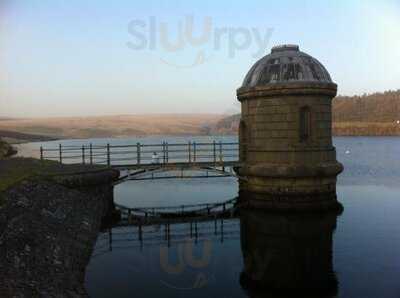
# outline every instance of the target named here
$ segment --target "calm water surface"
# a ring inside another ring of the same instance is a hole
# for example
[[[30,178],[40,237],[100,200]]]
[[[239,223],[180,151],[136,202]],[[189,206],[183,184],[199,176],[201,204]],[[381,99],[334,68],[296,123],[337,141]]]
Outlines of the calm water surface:
[[[344,206],[344,211],[339,217],[277,217],[254,213],[241,215],[240,219],[225,220],[222,228],[219,221],[216,234],[214,223],[198,223],[199,237],[197,241],[186,236],[189,230],[188,224],[173,225],[170,246],[163,237],[164,226],[156,226],[145,228],[142,245],[138,240],[137,228],[131,227],[115,228],[99,235],[93,256],[87,268],[86,284],[90,297],[283,297],[280,293],[255,292],[249,289],[244,281],[244,271],[261,280],[276,278],[277,284],[285,275],[289,281],[295,275],[294,271],[299,262],[309,262],[308,266],[320,274],[314,277],[311,272],[308,278],[318,284],[332,281],[338,285],[316,297],[365,297],[400,298],[400,138],[339,137],[334,139],[339,161],[345,165],[345,171],[338,179],[337,195]],[[160,206],[223,201],[234,197],[239,189],[235,178],[214,178],[210,179],[185,179],[125,182],[115,188],[115,202],[129,206]],[[144,142],[160,142],[166,138],[144,138]],[[24,147],[27,153],[41,145],[36,144]],[[111,140],[118,143],[134,143],[136,140]],[[87,141],[77,140],[64,142],[80,144]],[[295,238],[288,236],[287,230],[294,231]],[[90,140],[102,144],[110,140]],[[194,138],[182,138],[176,141],[186,141]],[[235,140],[231,136],[224,140]]]

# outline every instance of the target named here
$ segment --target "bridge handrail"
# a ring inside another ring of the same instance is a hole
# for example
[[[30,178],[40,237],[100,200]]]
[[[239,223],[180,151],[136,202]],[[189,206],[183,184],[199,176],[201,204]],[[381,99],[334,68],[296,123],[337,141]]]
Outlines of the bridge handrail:
[[[58,144],[58,148],[53,147],[49,148],[40,147],[40,159],[58,160],[62,164],[64,160],[69,163],[90,164],[105,163],[110,167],[112,162],[120,162],[130,160],[136,161],[136,165],[140,165],[142,162],[146,162],[154,160],[152,155],[155,151],[160,164],[166,164],[170,162],[175,162],[184,161],[190,163],[195,162],[200,159],[209,159],[209,161],[214,163],[223,161],[229,158],[238,158],[238,142],[232,142],[214,141],[212,142],[203,142],[171,143],[165,142],[154,144],[144,144],[140,143],[132,144],[118,144],[114,145],[110,144],[98,145],[97,144],[69,145]],[[113,158],[117,155],[121,157],[117,159]]]

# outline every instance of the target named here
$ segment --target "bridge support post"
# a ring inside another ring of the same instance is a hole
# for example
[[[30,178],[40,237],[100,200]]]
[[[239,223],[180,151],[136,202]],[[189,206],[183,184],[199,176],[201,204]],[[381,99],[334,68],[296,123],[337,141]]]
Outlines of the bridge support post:
[[[170,162],[169,161],[169,153],[168,149],[169,151],[168,146],[168,142],[165,143],[166,149],[166,163]]]
[[[59,161],[61,165],[63,161],[62,160],[62,146],[63,145],[59,144]]]
[[[223,171],[225,171],[225,167],[223,159],[223,145],[221,140],[219,143],[219,161],[221,165]]]
[[[90,158],[90,163],[92,166],[93,162],[93,147],[91,142],[90,144],[89,150]]]
[[[137,164],[140,165],[141,160],[141,156],[140,143],[137,143]]]
[[[222,165],[223,161],[223,150],[222,143],[220,140],[219,145],[219,160],[221,163]]]
[[[221,221],[220,225],[221,223],[221,229],[220,227],[221,233],[221,243],[223,243],[224,239],[224,232],[223,231],[224,221],[222,217]]]
[[[213,144],[213,159],[215,165],[216,163],[216,143],[214,139]]]
[[[198,235],[198,232],[197,221],[195,221],[195,238],[197,244]]]
[[[141,223],[139,223],[138,230],[139,234],[139,238],[140,242],[142,242],[142,238],[143,240],[142,235],[142,227]]]
[[[191,143],[189,140],[188,145],[188,162],[191,163]]]
[[[43,148],[41,145],[40,150],[40,160],[42,160],[43,162],[44,156],[43,152]]]
[[[167,163],[166,162],[166,145],[164,140],[162,145],[163,155],[163,164]]]
[[[193,161],[196,162],[196,154],[197,156],[196,151],[196,142],[193,142]]]
[[[110,150],[110,145],[108,142],[107,147],[107,166],[110,167],[111,165]]]
[[[85,164],[86,160],[85,153],[85,147],[86,146],[82,145],[82,164]]]

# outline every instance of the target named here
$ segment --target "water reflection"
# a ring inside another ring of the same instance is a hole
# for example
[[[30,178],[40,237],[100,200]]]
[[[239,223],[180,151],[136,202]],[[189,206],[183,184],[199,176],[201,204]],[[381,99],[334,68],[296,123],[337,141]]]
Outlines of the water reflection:
[[[334,297],[337,293],[337,280],[333,269],[332,256],[332,238],[336,225],[337,213],[313,214],[275,214],[254,210],[240,210],[241,245],[244,261],[244,268],[240,276],[240,284],[247,292],[250,297],[300,297],[304,296],[327,297]]]
[[[89,271],[89,292],[94,297],[107,297],[116,291],[120,297],[129,297],[128,293],[143,292],[145,297],[160,296],[165,290],[170,297],[180,296],[185,291],[191,290],[191,297],[215,296],[215,293],[227,291],[231,297],[336,297],[338,283],[334,272],[332,260],[332,239],[336,225],[337,213],[306,214],[302,213],[274,213],[237,206],[235,212],[223,212],[218,217],[215,213],[211,216],[180,218],[166,218],[164,223],[160,217],[155,224],[149,216],[145,222],[123,220],[113,227],[100,235],[94,253],[91,266],[98,269]],[[115,270],[119,273],[119,280],[114,278]],[[105,274],[104,262],[109,264]],[[99,268],[103,269],[102,276],[98,274]],[[122,258],[130,261],[121,263]]]

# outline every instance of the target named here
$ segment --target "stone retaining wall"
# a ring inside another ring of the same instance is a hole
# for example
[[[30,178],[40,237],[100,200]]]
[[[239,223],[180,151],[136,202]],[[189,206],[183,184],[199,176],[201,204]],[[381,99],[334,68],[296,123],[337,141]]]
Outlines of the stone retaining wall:
[[[110,170],[105,170],[85,174],[58,176],[48,180],[33,180],[25,181],[5,192],[6,203],[0,208],[0,297],[87,297],[84,285],[85,269],[90,259],[93,247],[103,219],[109,212],[113,204],[113,188],[111,182],[118,176],[117,172]]]

